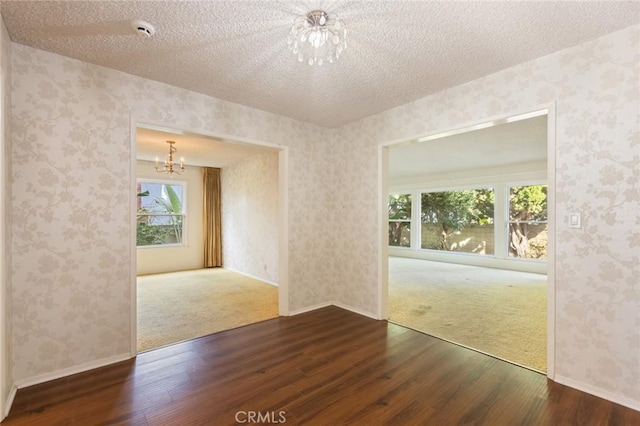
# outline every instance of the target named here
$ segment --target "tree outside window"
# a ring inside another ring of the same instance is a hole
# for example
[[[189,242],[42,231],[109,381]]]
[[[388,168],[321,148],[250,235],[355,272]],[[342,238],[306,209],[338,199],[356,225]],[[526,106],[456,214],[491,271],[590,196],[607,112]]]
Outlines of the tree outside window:
[[[426,249],[483,254],[494,254],[494,191],[490,188],[437,192],[427,192],[421,194],[422,249]]]
[[[509,190],[509,257],[547,259],[547,185],[529,185],[527,186],[511,186]]]
[[[410,247],[411,243],[411,194],[394,194],[389,196],[388,212],[389,218],[389,245],[397,247]]]
[[[183,228],[185,216],[184,205],[185,186],[183,183],[139,180],[137,184],[137,246],[170,245],[183,244]]]

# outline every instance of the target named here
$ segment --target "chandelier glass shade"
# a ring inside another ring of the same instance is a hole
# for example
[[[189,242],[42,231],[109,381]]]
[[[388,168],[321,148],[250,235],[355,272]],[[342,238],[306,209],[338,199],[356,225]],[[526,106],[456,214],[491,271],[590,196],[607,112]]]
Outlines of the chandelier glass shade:
[[[155,169],[158,173],[169,174],[170,176],[174,174],[181,174],[185,171],[184,164],[184,158],[181,158],[180,163],[175,163],[174,156],[178,149],[174,147],[175,141],[166,141],[169,145],[169,151],[162,166],[160,166],[159,161],[157,156],[155,162]]]
[[[310,65],[321,65],[327,62],[332,63],[337,60],[346,48],[346,28],[344,23],[336,14],[330,15],[321,10],[314,10],[305,15],[298,16],[294,21],[288,39],[288,47],[297,57],[300,62],[306,62]]]

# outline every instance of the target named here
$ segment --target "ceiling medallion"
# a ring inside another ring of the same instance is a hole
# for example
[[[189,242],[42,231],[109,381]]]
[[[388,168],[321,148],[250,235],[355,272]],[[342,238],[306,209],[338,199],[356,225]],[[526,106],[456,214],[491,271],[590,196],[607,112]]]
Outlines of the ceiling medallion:
[[[297,57],[300,62],[304,61],[311,65],[321,65],[326,62],[332,63],[337,60],[346,48],[346,28],[344,23],[336,14],[331,15],[321,10],[314,10],[304,15],[300,15],[295,19],[288,37],[288,47]]]

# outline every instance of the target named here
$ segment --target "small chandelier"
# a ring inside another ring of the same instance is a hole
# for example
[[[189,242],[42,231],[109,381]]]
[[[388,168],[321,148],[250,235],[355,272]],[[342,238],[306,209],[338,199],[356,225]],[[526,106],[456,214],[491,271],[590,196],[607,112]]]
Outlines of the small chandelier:
[[[174,162],[174,155],[177,151],[177,148],[174,147],[175,141],[166,141],[169,145],[169,152],[165,159],[164,164],[161,168],[159,165],[158,157],[156,157],[155,162],[155,169],[158,173],[162,173],[171,175],[176,174],[182,174],[184,171],[184,158],[181,159],[179,164]]]
[[[288,47],[297,57],[300,62],[305,61],[310,65],[316,64],[321,65],[325,62],[334,63],[346,48],[346,28],[344,23],[336,14],[330,15],[321,10],[314,10],[304,15],[300,15],[295,19],[288,37]]]

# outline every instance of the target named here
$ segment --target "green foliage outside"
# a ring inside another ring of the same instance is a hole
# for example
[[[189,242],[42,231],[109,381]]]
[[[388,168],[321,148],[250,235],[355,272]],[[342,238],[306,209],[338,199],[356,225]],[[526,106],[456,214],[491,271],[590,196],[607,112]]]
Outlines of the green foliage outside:
[[[535,258],[546,257],[546,246],[541,248],[539,244],[530,244],[529,226],[528,222],[540,221],[545,222],[547,219],[547,185],[532,185],[528,186],[511,187],[509,196],[510,208],[510,221],[513,221],[509,225],[509,255],[514,257],[529,258]]]
[[[490,189],[469,190],[423,193],[421,219],[423,224],[434,224],[439,228],[438,249],[443,250],[450,250],[448,239],[452,233],[461,231],[465,227],[473,223],[484,224],[493,222],[494,191]]]
[[[149,195],[149,190],[136,194],[140,197],[150,197],[154,200],[155,204],[153,208],[142,208],[138,210],[137,223],[137,245],[140,246],[165,244],[182,241],[182,203],[179,197],[171,185],[162,185],[162,190],[166,198]],[[163,217],[169,218],[169,225],[150,225],[148,220],[152,217],[147,214],[152,213],[167,214]]]
[[[394,194],[389,196],[388,212],[390,220],[397,220],[410,221],[411,217],[411,194]],[[410,247],[410,223],[406,222],[389,222],[389,245],[401,247]]]
[[[532,185],[528,186],[511,187],[510,194],[510,219],[514,220],[547,221],[547,185]]]
[[[389,218],[390,220],[394,220],[398,219],[403,220],[411,220],[411,194],[394,194],[389,196],[389,202],[388,206]]]
[[[137,223],[137,246],[141,246],[154,245],[164,244],[166,240],[170,233],[170,230],[164,228],[159,226],[153,225],[149,225],[145,222],[139,221]]]
[[[483,225],[493,224],[495,196],[493,189],[484,189],[421,193],[421,223],[435,226],[438,233],[438,245],[431,248],[442,250],[452,250],[448,240],[453,233],[461,231],[472,224]],[[545,222],[547,218],[546,185],[512,186],[509,195],[511,221],[538,221]],[[510,223],[509,250],[511,256],[520,257],[543,257],[546,253],[546,247],[529,246],[528,223]],[[411,194],[394,194],[389,197],[389,220],[411,220]],[[389,222],[389,244],[395,246],[409,246],[409,228],[407,223]]]

